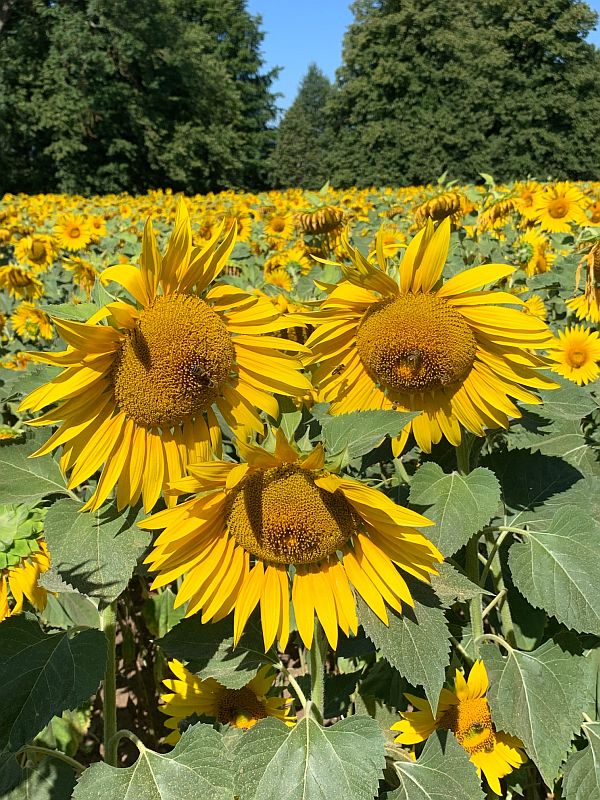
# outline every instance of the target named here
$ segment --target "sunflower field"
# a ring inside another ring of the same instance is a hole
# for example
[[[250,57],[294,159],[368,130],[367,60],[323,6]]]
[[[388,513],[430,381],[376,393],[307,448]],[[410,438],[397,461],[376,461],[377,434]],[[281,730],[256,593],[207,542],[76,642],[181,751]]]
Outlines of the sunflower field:
[[[184,198],[162,190],[141,196],[5,195],[0,202],[0,796],[4,800],[196,800],[365,800],[600,799],[600,283],[600,184],[526,181],[501,186],[486,174],[481,185],[439,184],[402,188],[211,194]]]

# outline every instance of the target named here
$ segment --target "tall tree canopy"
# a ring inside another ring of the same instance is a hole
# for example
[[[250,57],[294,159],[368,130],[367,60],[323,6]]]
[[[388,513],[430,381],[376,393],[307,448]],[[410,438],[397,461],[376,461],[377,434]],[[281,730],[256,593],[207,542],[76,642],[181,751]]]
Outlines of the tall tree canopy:
[[[540,177],[600,178],[600,116],[599,51],[584,38],[596,22],[596,15],[585,3],[574,0],[532,0],[524,6],[519,0],[455,0],[451,4],[429,0],[356,0],[353,6],[355,19],[345,35],[342,66],[331,108],[334,134],[333,177],[336,185],[418,183],[433,179],[448,168],[452,177],[470,179],[483,169],[501,178],[514,178],[534,174]]]
[[[157,186],[168,186],[194,193],[234,186],[254,188],[265,184],[267,159],[274,142],[274,133],[268,126],[276,108],[270,87],[276,71],[262,72],[260,19],[249,15],[242,0],[83,0],[5,0],[0,27],[0,190],[85,192],[140,191]]]
[[[329,178],[329,153],[331,146],[330,129],[326,122],[325,110],[331,98],[332,88],[330,81],[315,64],[311,64],[301,84],[297,97],[285,114],[279,126],[276,146],[272,161],[272,180],[276,186],[295,186],[311,189],[320,188]]]

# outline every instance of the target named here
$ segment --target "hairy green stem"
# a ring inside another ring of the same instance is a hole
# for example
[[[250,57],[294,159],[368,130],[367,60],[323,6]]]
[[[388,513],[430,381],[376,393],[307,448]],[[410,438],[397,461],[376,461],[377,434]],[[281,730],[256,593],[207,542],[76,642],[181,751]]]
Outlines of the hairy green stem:
[[[112,743],[117,731],[116,706],[116,600],[102,611],[101,618],[101,626],[106,638],[107,648],[107,660],[105,676],[103,686],[104,760],[111,766],[117,766],[117,757],[116,748]]]
[[[108,742],[107,747],[110,752],[114,753],[115,763],[113,766],[116,766],[118,749],[119,743],[121,739],[126,738],[130,739],[136,746],[140,752],[143,752],[146,748],[142,741],[132,732],[126,729],[121,729],[112,736]]]
[[[488,538],[488,544],[491,548],[489,555],[489,570],[492,575],[497,593],[504,592],[506,596],[504,600],[498,608],[498,613],[500,620],[503,635],[506,640],[512,647],[516,647],[516,641],[513,621],[508,600],[507,591],[503,576],[499,550],[501,535],[496,542],[490,542]]]
[[[308,701],[301,687],[296,679],[289,671],[281,661],[275,662],[275,667],[286,677],[290,685],[294,690],[304,710],[306,709]]]
[[[18,753],[35,753],[55,758],[62,761],[72,767],[76,772],[78,774],[82,773],[86,768],[83,764],[60,751],[36,745],[29,745],[29,744],[20,749]]]
[[[322,721],[324,714],[325,663],[325,656],[327,649],[327,641],[320,621],[316,618],[314,634],[313,644],[309,651],[310,655],[311,700],[313,708]]]

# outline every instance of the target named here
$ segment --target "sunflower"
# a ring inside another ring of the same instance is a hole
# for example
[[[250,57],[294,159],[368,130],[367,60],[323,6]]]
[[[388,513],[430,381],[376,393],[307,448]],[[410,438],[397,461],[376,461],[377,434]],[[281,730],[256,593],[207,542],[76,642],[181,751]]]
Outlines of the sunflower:
[[[551,244],[548,238],[542,234],[535,228],[531,228],[522,236],[520,241],[527,245],[524,263],[526,260],[525,270],[528,276],[532,276],[544,273],[550,270],[557,256],[551,251]]]
[[[580,272],[585,266],[586,272],[584,294],[577,296],[566,301],[567,307],[581,320],[588,320],[594,323],[600,322],[600,240],[593,243],[591,247],[581,260],[577,272],[577,289],[579,285]]]
[[[457,669],[453,691],[442,688],[436,716],[426,700],[409,694],[405,695],[417,711],[400,713],[403,719],[392,726],[392,730],[399,731],[396,741],[402,744],[411,745],[425,741],[435,730],[440,728],[452,731],[461,745],[470,754],[470,761],[476,766],[479,776],[483,772],[490,787],[497,795],[501,795],[500,780],[527,761],[522,742],[517,738],[506,733],[497,731],[493,723],[488,702],[485,696],[489,686],[487,673],[483,661],[477,660],[471,669],[467,681]]]
[[[93,234],[90,226],[83,216],[69,214],[60,217],[54,229],[54,232],[58,246],[68,250],[75,251],[84,248],[91,242]]]
[[[291,215],[280,213],[274,213],[268,217],[264,225],[264,232],[269,236],[278,237],[286,239],[291,238],[294,232],[294,221]]]
[[[523,311],[543,320],[547,320],[548,313],[546,307],[542,298],[536,295],[532,295],[531,297],[524,301]]]
[[[250,729],[261,719],[268,717],[274,717],[292,727],[297,718],[290,713],[291,700],[276,696],[268,696],[277,674],[269,664],[260,668],[255,677],[240,689],[231,689],[222,685],[213,678],[201,679],[186,669],[180,661],[171,660],[169,667],[175,678],[162,681],[169,692],[161,695],[162,705],[159,710],[169,717],[164,726],[173,731],[164,739],[167,744],[176,744],[181,737],[180,724],[185,718],[195,715],[211,718],[222,724],[228,724],[240,729]]]
[[[331,402],[330,413],[337,415],[359,410],[388,409],[421,411],[392,443],[396,456],[401,452],[411,429],[421,449],[427,452],[444,436],[455,446],[461,442],[461,426],[482,437],[486,428],[508,427],[509,418],[522,415],[511,398],[538,404],[542,401],[530,388],[556,388],[556,384],[537,370],[546,363],[530,351],[545,348],[553,337],[543,321],[506,305],[523,305],[523,301],[508,293],[497,291],[471,291],[515,272],[510,265],[490,264],[465,270],[438,287],[449,246],[450,222],[445,219],[435,230],[431,221],[412,239],[400,264],[399,282],[388,275],[383,255],[372,265],[344,239],[351,266],[339,264],[346,279],[339,284],[325,287],[329,293],[316,313],[305,318],[317,327],[306,343],[314,352],[307,363],[319,364],[313,375],[322,401]]]
[[[553,371],[580,385],[584,385],[595,380],[600,373],[598,362],[600,361],[600,334],[596,331],[592,331],[581,325],[576,325],[558,332],[558,336],[549,346],[548,356],[554,362],[552,366]]]
[[[22,237],[15,245],[14,255],[18,262],[25,262],[33,267],[36,272],[42,271],[49,267],[55,256],[55,250],[53,241],[51,237],[45,235],[35,234],[37,235]]]
[[[18,298],[36,299],[42,297],[44,293],[44,285],[36,276],[33,272],[27,269],[11,265],[0,267],[0,289],[6,290],[11,297]]]
[[[72,282],[74,287],[81,288],[89,298],[94,287],[96,279],[99,275],[98,270],[89,262],[75,256],[73,256],[63,262],[64,267],[72,273]]]
[[[584,225],[589,223],[583,207],[584,197],[580,190],[567,182],[560,182],[544,190],[537,195],[532,208],[532,218],[539,223],[543,230],[555,233],[571,233],[571,224]]]
[[[229,285],[210,285],[224,267],[236,239],[233,225],[219,244],[219,232],[205,248],[192,249],[190,220],[182,200],[164,258],[160,256],[150,220],[146,225],[139,269],[131,265],[110,267],[102,277],[122,284],[137,302],[137,306],[125,301],[110,303],[85,323],[55,319],[56,329],[69,345],[65,352],[34,354],[34,360],[63,367],[64,372],[23,399],[20,410],[36,411],[59,401],[59,406],[29,424],[61,426],[34,455],[41,456],[63,445],[61,468],[70,472],[69,489],[87,481],[104,464],[98,485],[84,508],[97,510],[117,483],[117,506],[135,505],[141,494],[146,511],[153,507],[164,485],[183,476],[188,462],[209,460],[213,448],[220,448],[220,429],[212,406],[217,406],[230,428],[263,431],[263,423],[254,406],[276,418],[279,406],[269,391],[290,396],[303,395],[311,385],[301,373],[298,360],[280,351],[307,351],[303,345],[266,335],[290,325],[271,303]]]
[[[14,311],[11,316],[12,327],[17,335],[24,340],[34,341],[40,337],[50,340],[54,338],[54,331],[50,318],[46,312],[38,308],[34,304],[27,302],[22,302]]]
[[[46,545],[42,537],[43,527],[43,512],[38,509],[31,510],[23,505],[0,505],[0,622],[12,614],[21,613],[25,597],[36,608],[41,611],[45,608],[47,600],[47,591],[37,585],[40,574],[49,569],[50,562]]]
[[[408,585],[394,565],[426,582],[443,556],[415,527],[434,524],[423,516],[399,506],[384,495],[348,477],[339,477],[326,470],[322,445],[301,458],[279,429],[275,435],[276,446],[273,453],[238,440],[237,447],[244,463],[217,461],[188,465],[189,476],[171,485],[176,493],[197,493],[193,498],[144,520],[139,526],[146,529],[163,529],[147,559],[151,571],[158,573],[152,585],[155,589],[183,576],[176,600],[177,607],[188,601],[187,616],[203,610],[202,621],[219,620],[234,610],[234,634],[237,642],[252,611],[260,603],[265,650],[277,639],[283,651],[289,638],[289,582],[298,632],[307,648],[313,643],[315,611],[334,650],[337,645],[338,629],[356,634],[358,623],[352,586],[387,625],[386,602],[400,613],[403,603],[414,606]]]

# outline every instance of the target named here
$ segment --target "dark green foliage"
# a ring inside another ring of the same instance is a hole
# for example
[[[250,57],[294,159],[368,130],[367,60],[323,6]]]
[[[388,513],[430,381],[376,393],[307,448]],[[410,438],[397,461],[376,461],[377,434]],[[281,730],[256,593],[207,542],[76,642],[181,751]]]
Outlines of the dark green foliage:
[[[433,180],[447,169],[453,178],[471,179],[483,170],[502,180],[527,176],[596,179],[600,176],[600,143],[595,125],[600,109],[600,91],[597,80],[600,53],[584,39],[595,23],[596,15],[585,3],[572,0],[534,0],[526,9],[515,0],[459,0],[453,3],[436,3],[429,0],[357,0],[353,5],[355,20],[346,34],[337,90],[330,105],[333,128],[332,176],[335,185],[418,184]]]
[[[274,112],[274,97],[269,90],[275,71],[261,74],[259,19],[249,16],[243,0],[142,0],[133,4],[127,0],[21,0],[7,3],[0,27],[0,191],[110,192],[167,186],[193,193],[234,186],[256,186],[264,182],[264,166],[274,133],[266,127]]]
[[[311,189],[319,189],[329,178],[329,154],[331,147],[331,132],[328,126],[324,111],[332,95],[332,84],[316,65],[312,64],[302,82],[297,96],[280,123],[277,136],[277,145],[273,155],[271,177],[274,185],[283,187],[294,186]]]

